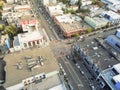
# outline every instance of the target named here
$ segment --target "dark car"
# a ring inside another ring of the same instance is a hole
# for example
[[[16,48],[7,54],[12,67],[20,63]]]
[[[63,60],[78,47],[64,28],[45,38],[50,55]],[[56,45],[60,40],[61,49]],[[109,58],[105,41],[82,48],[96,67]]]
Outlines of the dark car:
[[[72,61],[76,64],[77,63],[75,59],[72,59]]]

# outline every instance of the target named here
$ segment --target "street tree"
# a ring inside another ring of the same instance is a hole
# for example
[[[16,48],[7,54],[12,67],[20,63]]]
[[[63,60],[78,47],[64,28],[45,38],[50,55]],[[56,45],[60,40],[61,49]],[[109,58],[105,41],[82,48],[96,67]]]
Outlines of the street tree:
[[[91,33],[92,32],[92,28],[90,27],[89,26],[86,30],[87,33]]]
[[[14,26],[16,25],[8,25],[10,26],[6,26],[5,29],[5,33],[9,35],[10,38],[13,38],[17,33],[17,27]]]
[[[4,27],[3,25],[0,25],[0,32],[3,31]]]
[[[74,34],[74,37],[79,37],[79,34],[75,33],[77,34]]]

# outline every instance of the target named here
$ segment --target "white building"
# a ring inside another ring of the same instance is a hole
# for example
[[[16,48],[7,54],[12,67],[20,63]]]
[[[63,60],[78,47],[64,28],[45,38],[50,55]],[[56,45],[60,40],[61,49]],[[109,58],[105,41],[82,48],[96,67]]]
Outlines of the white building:
[[[41,0],[41,3],[46,6],[52,4],[57,4],[57,0]]]
[[[43,44],[43,38],[42,34],[38,31],[33,31],[33,32],[21,34],[18,34],[18,36],[14,38],[13,47],[14,45],[14,50],[17,51],[23,49],[29,48],[35,46],[39,46]]]
[[[70,0],[70,4],[73,5],[74,5],[79,1],[77,0]]]
[[[107,7],[113,11],[118,12],[119,12],[120,8],[120,0],[101,0],[101,1],[109,6]]]
[[[100,85],[103,89],[104,86],[106,90],[116,90],[120,90],[120,86],[119,88],[120,84],[120,63],[116,64],[109,68],[103,71],[102,70],[102,74],[101,72],[97,79],[99,81]],[[107,88],[108,89],[106,89],[106,88]]]
[[[116,34],[115,32],[116,38],[117,36],[120,40],[120,29],[117,29]]]
[[[9,23],[13,22],[17,22],[18,19],[22,16],[28,15],[32,15],[31,10],[29,9],[31,9],[29,5],[7,5],[7,4],[3,6],[2,19],[5,20],[5,18],[8,22]]]
[[[24,5],[18,5],[14,6],[14,10],[17,11],[21,11],[30,10],[31,9],[30,5],[26,4]]]
[[[112,23],[110,24],[120,23],[120,15],[112,11],[105,11],[101,13],[101,17],[102,16],[107,20],[110,22]]]
[[[6,0],[7,3],[12,4],[16,1],[14,0]]]
[[[41,45],[45,44],[45,39],[44,41],[43,35],[39,30],[38,26],[38,22],[35,20],[21,20],[21,22],[19,23],[21,27],[23,30],[23,32],[27,32],[25,33],[18,34],[15,38],[14,36],[14,40],[13,43],[14,51],[18,51],[24,49],[36,46],[43,46]]]
[[[118,0],[100,0],[104,3],[110,5],[114,5],[120,3],[120,1]]]
[[[19,34],[18,37],[20,44],[20,45],[23,49],[35,46],[35,45],[39,45],[42,44],[43,40],[43,37],[39,31],[34,31],[32,32],[23,34]]]
[[[63,8],[66,6],[63,4],[59,4],[55,6],[49,6],[48,5],[47,10],[50,16],[62,15],[63,13],[62,7]]]
[[[90,0],[81,0],[82,6],[88,5],[92,4],[92,1]]]

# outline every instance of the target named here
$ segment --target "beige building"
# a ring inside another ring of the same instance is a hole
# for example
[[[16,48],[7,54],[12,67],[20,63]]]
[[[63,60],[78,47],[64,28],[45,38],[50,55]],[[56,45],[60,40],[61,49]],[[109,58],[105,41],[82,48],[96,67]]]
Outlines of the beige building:
[[[75,35],[76,34],[82,34],[80,33],[84,32],[84,30],[85,30],[83,25],[81,24],[81,20],[82,21],[80,17],[73,15],[69,14],[65,14],[63,15],[55,16],[54,19],[55,22],[61,30],[61,31],[65,37],[70,37]]]

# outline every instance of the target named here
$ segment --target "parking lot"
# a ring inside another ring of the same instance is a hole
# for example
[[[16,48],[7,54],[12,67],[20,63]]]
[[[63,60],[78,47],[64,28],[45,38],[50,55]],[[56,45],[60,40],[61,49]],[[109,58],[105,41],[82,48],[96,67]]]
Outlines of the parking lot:
[[[48,73],[55,70],[58,70],[58,65],[56,59],[55,59],[53,54],[50,49],[50,47],[45,47],[47,48],[34,48],[25,50],[18,52],[13,53],[11,54],[7,54],[4,59],[5,59],[7,65],[6,66],[6,80],[5,87],[8,87],[16,84],[22,82],[22,80],[28,77],[30,77],[40,73]],[[37,66],[30,71],[28,68],[28,64],[29,64],[31,63],[27,63],[29,62],[25,60],[25,57],[29,57],[27,56],[32,57],[33,61],[36,61]],[[38,59],[38,56],[42,56],[43,60],[42,59],[43,64],[37,63]],[[20,67],[18,66],[21,65]]]

